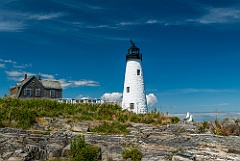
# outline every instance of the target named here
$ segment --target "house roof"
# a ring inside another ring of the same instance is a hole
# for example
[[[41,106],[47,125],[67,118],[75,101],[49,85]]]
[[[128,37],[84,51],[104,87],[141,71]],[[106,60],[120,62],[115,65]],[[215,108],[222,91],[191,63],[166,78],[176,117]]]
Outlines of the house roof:
[[[36,76],[31,76],[25,79],[20,82],[18,82],[16,86],[23,86],[25,84],[30,80]]]
[[[53,80],[39,80],[42,84],[44,87],[44,88],[51,89],[62,89],[61,83],[59,81]]]
[[[55,80],[37,80],[42,84],[44,88],[49,89],[62,89],[61,83],[59,81]],[[17,86],[23,86],[33,78],[37,78],[35,76],[31,76],[27,78],[26,79],[21,81],[22,82],[17,83]]]

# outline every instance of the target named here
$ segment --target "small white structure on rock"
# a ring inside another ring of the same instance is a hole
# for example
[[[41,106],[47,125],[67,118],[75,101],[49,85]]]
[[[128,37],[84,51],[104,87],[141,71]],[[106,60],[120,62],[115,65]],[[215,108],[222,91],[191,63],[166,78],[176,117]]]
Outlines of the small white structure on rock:
[[[186,118],[185,116],[184,121],[186,121],[186,123],[189,123],[193,121],[193,116],[189,114],[191,113],[187,112],[186,114]]]
[[[189,111],[188,113],[187,111],[185,119],[189,119],[190,115]]]
[[[193,121],[193,116],[191,114],[188,119],[187,118],[186,122],[189,123]]]
[[[130,40],[132,46],[128,49],[128,52],[126,56],[126,67],[125,78],[123,94],[122,107],[123,108],[138,114],[143,114],[148,112],[146,98],[144,84],[143,72],[142,67],[142,55],[139,48],[135,46],[135,42],[134,44],[132,40]]]

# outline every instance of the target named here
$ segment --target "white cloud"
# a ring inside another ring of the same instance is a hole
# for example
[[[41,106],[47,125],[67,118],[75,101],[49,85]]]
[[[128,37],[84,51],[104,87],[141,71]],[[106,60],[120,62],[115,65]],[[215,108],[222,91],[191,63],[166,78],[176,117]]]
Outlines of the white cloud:
[[[114,93],[106,93],[100,98],[103,100],[109,102],[121,102],[122,100],[122,93],[116,92],[112,92]]]
[[[15,65],[12,67],[16,68],[21,69],[29,67],[32,67],[32,64],[25,64],[21,65]]]
[[[46,14],[45,13],[41,14],[34,14],[29,16],[29,19],[38,20],[46,20],[53,19],[65,16],[65,14],[63,13],[50,13]]]
[[[81,94],[80,93],[77,97],[76,95],[76,98],[83,98],[85,96]]]
[[[222,24],[226,24],[240,22],[240,10],[235,8],[210,8],[206,9],[208,10],[207,14],[198,19],[194,20],[189,20],[191,21],[195,21],[202,24],[211,24],[215,23]]]
[[[62,87],[65,88],[66,88],[72,85],[73,84],[68,82],[64,79],[60,79],[57,81],[60,81]]]
[[[147,102],[148,107],[153,107],[158,101],[156,96],[152,93],[151,93],[147,95],[146,94]]]
[[[27,74],[28,76],[28,77],[36,74],[33,73],[24,71],[5,71],[5,72],[7,75],[9,80],[18,81],[20,81],[24,79],[24,74]]]
[[[21,71],[6,71],[6,74],[11,77],[15,77],[22,76],[24,73]]]
[[[36,20],[40,21],[45,20],[50,20],[65,16],[67,14],[59,12],[55,13],[25,13],[12,10],[13,11],[0,9],[0,32],[19,32],[27,28],[27,27],[31,27],[32,23],[28,23],[32,20]]]
[[[54,80],[55,80],[54,76],[50,74],[40,74],[43,79]]]
[[[71,83],[72,83],[73,86],[99,86],[99,83],[95,81],[91,80],[72,80],[68,82]]]
[[[121,22],[117,25],[124,26],[130,26],[139,24],[140,23],[132,22]]]
[[[6,68],[5,64],[1,64],[0,62],[0,68]]]
[[[60,81],[63,88],[72,87],[87,86],[92,86],[90,87],[99,86],[99,83],[97,81],[89,80],[73,80],[59,79],[59,81]]]
[[[0,32],[16,32],[20,31],[25,28],[25,24],[23,22],[15,21],[1,21],[0,24]]]
[[[155,24],[159,22],[160,21],[154,20],[149,20],[145,23],[150,24]]]
[[[7,62],[8,63],[14,66],[11,66],[14,68],[21,69],[29,67],[33,67],[32,66],[31,62],[30,64],[26,64],[18,65],[18,63],[12,60],[8,60],[0,59],[0,63],[1,62],[5,63],[4,66],[7,67],[5,66]]]
[[[11,60],[8,60],[0,59],[0,63],[1,62],[7,63],[16,64],[16,62]]]
[[[86,5],[89,9],[94,10],[102,10],[103,8],[99,6],[96,6]]]

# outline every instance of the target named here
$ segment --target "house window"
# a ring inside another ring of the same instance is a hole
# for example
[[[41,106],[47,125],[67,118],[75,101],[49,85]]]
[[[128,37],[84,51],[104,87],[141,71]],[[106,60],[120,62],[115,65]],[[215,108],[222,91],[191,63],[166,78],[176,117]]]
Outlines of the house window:
[[[24,90],[24,95],[27,96],[31,96],[31,89],[27,88]]]
[[[126,90],[128,94],[130,91],[130,87],[127,87]]]
[[[56,96],[56,91],[54,90],[50,90],[50,96],[51,98],[55,98]]]
[[[40,97],[40,89],[35,89],[35,95],[36,97]]]
[[[140,75],[140,69],[137,69],[137,75]]]
[[[130,103],[130,109],[134,109],[134,103]]]

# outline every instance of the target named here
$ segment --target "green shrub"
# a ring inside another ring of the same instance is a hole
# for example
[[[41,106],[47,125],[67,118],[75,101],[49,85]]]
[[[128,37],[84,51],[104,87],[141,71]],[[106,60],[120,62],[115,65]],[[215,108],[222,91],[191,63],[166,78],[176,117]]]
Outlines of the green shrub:
[[[92,121],[94,119],[90,116],[86,115],[82,115],[82,116],[76,118],[80,121],[84,120],[88,120]]]
[[[180,120],[178,117],[169,117],[171,118],[171,122],[174,124],[178,123]]]
[[[118,115],[117,119],[118,121],[123,123],[127,121],[128,119],[128,115],[127,115],[122,114]]]
[[[101,123],[101,125],[96,127],[93,129],[90,130],[93,132],[103,133],[116,134],[129,134],[130,132],[130,131],[126,129],[126,125],[122,124],[118,122],[113,122],[111,123],[104,121],[102,125]]]
[[[199,129],[199,130],[201,133],[204,132],[208,125],[207,121],[204,121],[204,122],[200,124]]]
[[[134,145],[128,145],[130,146],[126,146],[122,154],[123,159],[128,160],[126,159],[131,158],[132,161],[141,161],[141,160],[143,156],[143,154],[142,154],[140,149]]]
[[[152,124],[156,122],[152,116],[150,112],[149,114],[141,115],[140,114],[141,118],[141,123]]]
[[[80,136],[75,137],[73,141],[71,142],[69,155],[70,155],[72,161],[96,161],[101,160],[101,149],[98,147],[93,146],[85,144],[85,139],[83,135],[78,135]]]
[[[130,121],[135,123],[139,123],[141,120],[140,114],[139,116],[136,114],[130,114]]]

